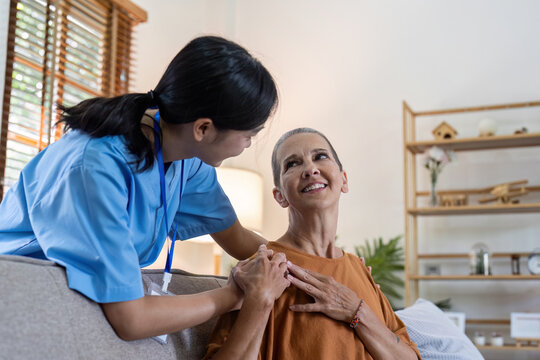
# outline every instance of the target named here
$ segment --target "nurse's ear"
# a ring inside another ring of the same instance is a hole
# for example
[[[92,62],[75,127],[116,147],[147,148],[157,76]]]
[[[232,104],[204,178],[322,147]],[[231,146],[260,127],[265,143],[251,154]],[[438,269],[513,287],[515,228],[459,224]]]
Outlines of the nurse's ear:
[[[289,204],[279,189],[275,187],[272,191],[273,193],[274,198],[278,203],[281,207],[286,208],[290,205]]]
[[[217,136],[217,130],[214,125],[212,120],[209,118],[199,118],[193,122],[193,133],[194,139],[198,142],[213,142]]]

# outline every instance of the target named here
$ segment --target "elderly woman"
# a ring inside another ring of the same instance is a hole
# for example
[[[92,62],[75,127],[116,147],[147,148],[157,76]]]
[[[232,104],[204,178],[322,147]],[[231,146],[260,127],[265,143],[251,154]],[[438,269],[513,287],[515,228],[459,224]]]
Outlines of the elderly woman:
[[[275,145],[272,157],[272,163],[275,187],[273,193],[278,205],[289,210],[289,227],[285,234],[275,241],[267,244],[268,249],[285,254],[288,261],[288,271],[285,275],[291,284],[275,302],[269,301],[256,303],[243,284],[252,264],[245,262],[238,265],[232,273],[236,281],[246,294],[240,311],[227,314],[218,322],[208,349],[207,358],[226,359],[413,359],[421,358],[415,345],[411,342],[404,324],[394,313],[387,299],[373,281],[367,268],[359,258],[335,246],[340,194],[348,191],[347,177],[335,151],[326,137],[315,129],[301,128],[286,132]]]

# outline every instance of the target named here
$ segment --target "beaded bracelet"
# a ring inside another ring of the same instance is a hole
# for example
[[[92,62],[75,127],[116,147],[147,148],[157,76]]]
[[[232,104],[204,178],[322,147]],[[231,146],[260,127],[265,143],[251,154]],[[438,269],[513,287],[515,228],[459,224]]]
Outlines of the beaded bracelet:
[[[363,303],[363,299],[361,299],[357,310],[352,320],[350,321],[349,326],[354,329],[355,328],[357,327],[360,321],[359,314],[360,309]]]

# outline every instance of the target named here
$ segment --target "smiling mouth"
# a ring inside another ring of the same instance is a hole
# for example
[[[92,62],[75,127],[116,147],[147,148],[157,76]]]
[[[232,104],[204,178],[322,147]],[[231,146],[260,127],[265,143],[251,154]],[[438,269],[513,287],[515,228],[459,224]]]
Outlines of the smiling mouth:
[[[306,193],[313,190],[325,188],[328,186],[326,184],[318,183],[316,184],[310,185],[306,187],[302,190],[302,193]]]

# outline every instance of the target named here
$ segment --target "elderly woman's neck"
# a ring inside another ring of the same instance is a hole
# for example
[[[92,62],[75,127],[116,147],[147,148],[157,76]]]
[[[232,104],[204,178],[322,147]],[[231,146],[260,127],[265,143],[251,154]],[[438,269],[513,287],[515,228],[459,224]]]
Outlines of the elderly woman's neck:
[[[327,212],[323,214],[317,213],[307,215],[305,214],[291,213],[289,217],[289,227],[286,233],[280,238],[277,241],[298,249],[309,254],[327,258],[338,258],[343,256],[343,251],[335,246],[335,240],[337,225],[337,208],[334,215]]]

